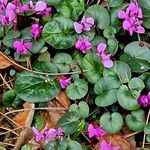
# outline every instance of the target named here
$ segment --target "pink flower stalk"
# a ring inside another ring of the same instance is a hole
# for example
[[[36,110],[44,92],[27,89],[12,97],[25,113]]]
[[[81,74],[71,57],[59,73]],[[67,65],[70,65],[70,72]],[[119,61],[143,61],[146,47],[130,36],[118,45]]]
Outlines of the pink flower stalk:
[[[71,78],[68,78],[64,76],[60,79],[59,78],[59,82],[60,84],[62,89],[64,89],[69,85],[71,84]]]
[[[35,24],[32,24],[31,28],[31,32],[30,30],[32,37],[33,35],[34,39],[36,39],[40,37],[42,32],[42,29],[43,27],[37,23],[33,23]]]
[[[85,18],[85,17],[84,15],[81,21],[82,22],[74,22],[74,28],[77,33],[82,33],[84,31],[90,31],[92,26],[94,25],[94,19],[91,17]]]
[[[93,128],[95,127],[91,124],[89,124],[88,127],[88,134],[89,138],[96,137],[94,138],[98,138],[108,133],[105,132],[107,131],[104,131],[101,127]]]
[[[123,19],[123,29],[129,31],[130,35],[132,36],[134,32],[139,33],[145,33],[145,29],[142,26],[143,21],[141,20],[143,17],[142,11],[140,7],[139,8],[138,4],[136,0],[133,1],[135,2],[130,3],[126,10],[124,11],[119,11],[118,14],[118,18]]]
[[[147,95],[143,95],[139,96],[137,100],[138,100],[138,104],[144,107],[146,107],[150,106],[150,91]]]
[[[100,150],[121,150],[120,147],[116,146],[112,146],[110,141],[109,144],[104,140],[100,142]]]
[[[16,40],[13,44],[14,49],[15,48],[17,53],[21,53],[26,54],[28,53],[28,49],[29,51],[32,47],[32,42],[26,42],[22,39],[20,40]]]
[[[87,40],[89,39],[80,39],[75,43],[75,47],[81,51],[82,53],[86,53],[87,52],[91,49],[92,49],[92,44]]]
[[[103,65],[105,66],[103,67],[109,68],[113,67],[113,62],[110,58],[111,54],[107,54],[105,53],[106,45],[105,43],[100,43],[97,48],[97,55],[101,57]]]
[[[47,16],[51,13],[52,9],[51,7],[47,7],[47,4],[43,1],[39,1],[35,3],[35,4],[34,6],[32,2],[30,2],[30,7],[35,11],[37,15],[43,15]]]

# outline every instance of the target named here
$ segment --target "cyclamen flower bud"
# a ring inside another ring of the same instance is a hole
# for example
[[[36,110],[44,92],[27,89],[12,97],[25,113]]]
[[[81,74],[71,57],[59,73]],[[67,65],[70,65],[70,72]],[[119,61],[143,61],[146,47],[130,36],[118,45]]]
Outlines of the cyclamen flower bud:
[[[71,84],[71,78],[68,78],[64,76],[65,77],[60,78],[59,81],[60,84],[62,89],[64,89],[69,85]]]

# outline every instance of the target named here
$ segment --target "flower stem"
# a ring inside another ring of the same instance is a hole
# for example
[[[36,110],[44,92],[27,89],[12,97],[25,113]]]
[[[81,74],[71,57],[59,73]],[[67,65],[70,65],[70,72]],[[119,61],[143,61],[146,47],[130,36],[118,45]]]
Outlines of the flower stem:
[[[146,134],[144,133],[143,141],[142,145],[142,149],[144,149],[145,145]],[[150,116],[150,108],[147,116],[146,123],[147,124],[148,124]]]
[[[137,33],[138,41],[141,41],[141,38],[139,33]]]

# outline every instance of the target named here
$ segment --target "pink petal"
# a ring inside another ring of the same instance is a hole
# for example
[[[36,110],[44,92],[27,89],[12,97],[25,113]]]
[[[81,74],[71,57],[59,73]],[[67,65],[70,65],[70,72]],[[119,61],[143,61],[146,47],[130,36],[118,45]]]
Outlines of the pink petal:
[[[123,29],[125,30],[129,30],[130,26],[131,28],[131,23],[130,25],[129,21],[125,20],[123,23]]]
[[[86,20],[86,19],[84,15],[81,21],[81,25],[82,24],[87,21]]]
[[[100,150],[111,150],[111,146],[104,140],[100,142]]]
[[[100,43],[97,48],[98,53],[101,54],[105,51],[106,47],[107,47],[105,43]]]
[[[119,11],[118,14],[118,18],[122,19],[126,19],[127,17],[127,16],[126,12],[123,11]]]
[[[109,68],[113,67],[113,61],[109,59],[103,59],[102,62],[104,66],[104,67]]]
[[[141,26],[139,26],[135,29],[138,31],[135,32],[140,33],[145,33],[145,29]]]
[[[57,132],[55,129],[49,129],[48,132],[48,138],[56,138]]]
[[[136,29],[134,28],[136,27],[131,27],[129,30],[130,35],[132,36]]]
[[[94,25],[94,19],[92,17],[88,17],[87,19],[86,17],[86,22],[92,25]]]
[[[74,28],[77,33],[81,33],[83,29],[83,25],[79,23],[75,22],[74,23]]]
[[[88,130],[88,134],[89,138],[91,138],[95,136],[96,135],[96,131],[91,123],[90,125],[89,123]]]
[[[34,127],[32,127],[32,129],[33,133],[37,135],[38,133],[39,135],[39,131]]]
[[[46,9],[47,6],[45,2],[43,1],[38,1],[35,5],[34,11],[35,10],[36,11],[44,11],[42,10]]]
[[[16,18],[16,12],[15,14],[14,10],[10,10],[6,12],[6,18],[7,16],[10,23]]]
[[[32,43],[30,42],[26,43],[24,43],[24,44],[27,49],[31,49],[32,47]]]

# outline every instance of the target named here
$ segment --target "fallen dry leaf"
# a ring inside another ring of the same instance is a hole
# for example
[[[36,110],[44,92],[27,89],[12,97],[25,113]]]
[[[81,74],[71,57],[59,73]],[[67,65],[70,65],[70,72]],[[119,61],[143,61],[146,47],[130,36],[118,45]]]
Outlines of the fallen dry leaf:
[[[32,103],[27,102],[23,104],[24,109],[30,109],[31,107],[31,110],[27,110],[27,111],[20,112],[15,116],[14,120],[21,126],[26,127],[20,132],[20,136],[18,137],[16,142],[15,145],[14,149],[17,150],[21,149],[20,148],[26,140],[28,138],[32,137],[32,132],[31,125],[33,120],[34,114],[34,109],[32,108],[35,108],[35,105]]]
[[[135,149],[124,137],[120,134],[108,134],[106,135],[101,137],[100,140],[100,141],[105,140],[108,144],[111,140],[112,145],[114,146],[118,146],[122,149],[120,150],[135,150]],[[96,143],[95,150],[100,150],[100,146],[99,148],[100,143],[98,143],[97,145]]]
[[[70,100],[67,95],[65,91],[61,91],[56,97],[57,101],[59,101],[59,102],[64,108],[68,109],[70,106]]]
[[[18,66],[16,66],[16,64],[12,59],[8,57],[4,54],[1,52],[0,53],[0,69],[4,69],[10,66],[14,66],[17,70]]]

